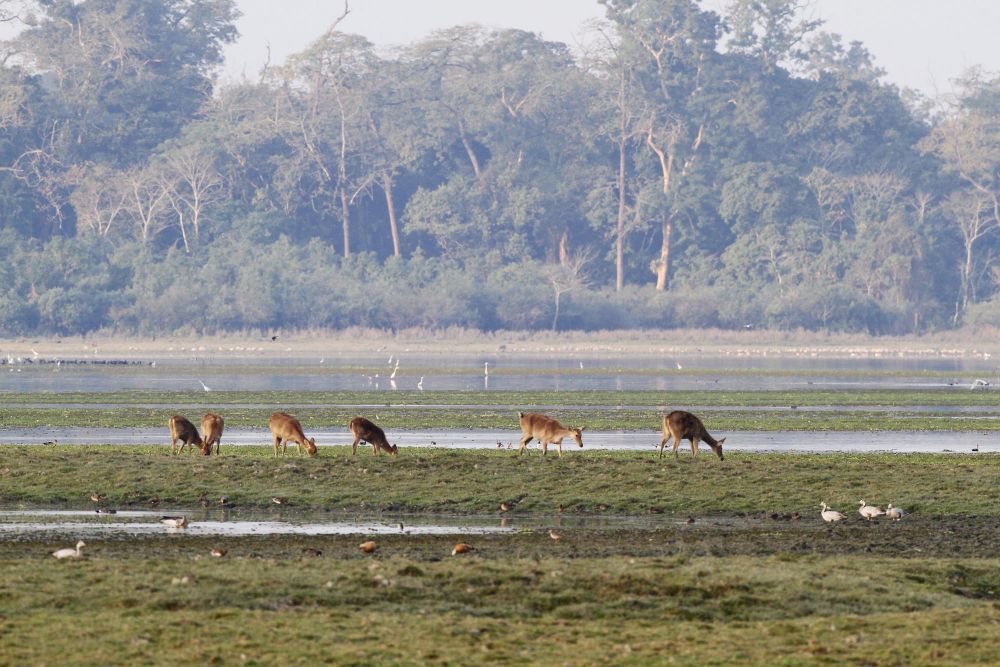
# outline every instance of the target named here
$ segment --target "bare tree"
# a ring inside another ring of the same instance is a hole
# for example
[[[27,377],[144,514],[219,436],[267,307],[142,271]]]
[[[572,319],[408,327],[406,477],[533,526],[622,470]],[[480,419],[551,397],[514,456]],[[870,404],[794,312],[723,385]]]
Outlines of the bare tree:
[[[184,221],[190,222],[195,240],[200,240],[200,233],[205,212],[207,208],[220,199],[222,192],[222,179],[216,170],[212,155],[201,146],[186,146],[168,154],[161,174],[170,204],[178,217],[178,222],[184,238],[185,250],[189,251]]]
[[[976,245],[983,237],[1000,228],[993,214],[994,199],[986,195],[975,196],[970,194],[956,192],[952,194],[943,204],[943,209],[946,216],[955,226],[960,235],[963,246],[963,254],[959,262],[960,287],[952,322],[958,324],[962,314],[975,297],[975,278],[977,273],[990,271],[991,257],[981,264],[976,254]]]
[[[574,255],[566,253],[563,260],[558,264],[546,265],[545,274],[553,291],[554,305],[554,315],[551,328],[555,332],[560,317],[562,296],[576,289],[586,288],[590,283],[590,279],[586,272],[586,266],[592,261],[594,254],[590,249],[586,249]]]
[[[166,226],[164,215],[168,202],[168,189],[162,176],[155,167],[129,169],[123,177],[128,196],[125,211],[132,223],[140,240],[146,243]]]
[[[118,223],[126,216],[126,209],[130,194],[119,175],[105,166],[89,163],[72,167],[64,178],[71,189],[69,199],[76,213],[78,230],[107,237],[118,227]]]

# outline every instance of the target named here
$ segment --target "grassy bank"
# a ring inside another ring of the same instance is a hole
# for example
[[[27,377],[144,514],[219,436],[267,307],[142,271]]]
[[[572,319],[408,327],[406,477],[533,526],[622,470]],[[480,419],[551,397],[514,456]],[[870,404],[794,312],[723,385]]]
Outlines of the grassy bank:
[[[1000,659],[997,559],[925,559],[920,562],[874,556],[862,560],[828,557],[653,557],[565,558],[554,545],[544,558],[520,558],[488,550],[463,558],[414,559],[387,554],[361,559],[235,556],[217,559],[175,548],[169,556],[142,553],[127,555],[96,545],[86,559],[38,568],[35,562],[1,556],[0,660],[7,664],[435,664],[467,664],[486,660],[506,664],[796,664],[996,664]]]
[[[0,447],[0,502],[89,504],[90,493],[105,493],[112,505],[144,505],[153,497],[164,503],[196,505],[200,498],[227,495],[239,506],[268,506],[273,495],[287,496],[290,506],[394,511],[495,512],[500,502],[519,498],[518,512],[604,512],[614,514],[713,512],[797,511],[811,515],[821,501],[849,511],[861,497],[873,502],[891,502],[925,514],[982,514],[995,512],[995,496],[1000,480],[1000,455],[837,454],[819,455],[731,453],[723,463],[704,452],[697,460],[658,458],[651,452],[570,451],[561,460],[552,455],[543,459],[537,449],[525,457],[508,450],[486,451],[403,449],[398,457],[372,457],[369,449],[352,458],[345,447],[323,448],[316,458],[290,456],[274,458],[270,447],[224,448],[224,457],[172,457],[166,447]]]
[[[711,430],[800,431],[846,430],[851,431],[904,430],[937,431],[1000,430],[1000,409],[992,392],[873,390],[869,391],[761,392],[696,391],[668,392],[212,392],[210,403],[205,392],[139,392],[123,393],[11,394],[3,396],[2,425],[11,428],[52,427],[163,428],[170,416],[178,412],[198,414],[209,409],[222,413],[229,428],[263,428],[272,412],[279,408],[294,411],[309,428],[342,428],[357,414],[367,414],[388,429],[517,429],[516,412],[536,408],[554,414],[566,423],[604,430],[658,431],[662,412],[681,407],[712,406],[706,415]],[[978,407],[977,412],[948,412],[947,407]],[[925,410],[927,405],[942,406],[940,410]]]

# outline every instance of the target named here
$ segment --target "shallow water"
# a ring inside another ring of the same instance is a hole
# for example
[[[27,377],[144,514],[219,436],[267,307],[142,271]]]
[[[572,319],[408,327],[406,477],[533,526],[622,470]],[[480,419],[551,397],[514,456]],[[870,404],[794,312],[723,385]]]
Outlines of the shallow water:
[[[423,515],[385,515],[356,518],[331,518],[329,513],[289,510],[277,512],[234,513],[218,509],[175,509],[156,511],[121,510],[114,514],[96,514],[94,510],[58,510],[34,509],[0,510],[0,541],[71,536],[75,539],[151,536],[155,535],[216,536],[234,537],[270,535],[357,535],[361,536],[400,535],[412,536],[494,534],[553,527],[560,528],[616,529],[629,528],[651,529],[659,525],[678,525],[687,521],[673,517],[614,517],[534,516],[530,517]],[[190,523],[186,529],[171,528],[160,523],[161,516],[187,516]],[[732,525],[749,519],[731,517],[703,519],[701,523]]]
[[[477,355],[404,355],[396,380],[390,380],[394,365],[387,364],[387,356],[276,357],[268,351],[237,357],[209,353],[143,358],[150,366],[79,366],[25,363],[0,367],[0,392],[98,392],[147,390],[203,392],[202,381],[213,390],[270,391],[370,391],[390,394],[394,390],[534,390],[565,391],[594,390],[746,390],[940,388],[968,389],[972,374],[997,386],[1000,382],[1000,370],[992,359],[890,358],[823,359],[810,357],[762,357],[650,355],[558,356],[515,354]],[[947,377],[927,377],[928,372],[955,374]],[[487,362],[491,373],[483,375]]]
[[[837,431],[735,431],[713,435],[726,438],[725,452],[797,452],[801,453],[866,452],[930,453],[952,452],[967,453],[976,447],[981,452],[1000,452],[1000,431],[970,432],[930,432],[888,431],[869,432]],[[55,440],[60,445],[169,445],[166,429],[32,428],[32,429],[0,429],[0,444],[21,444],[38,445]],[[390,440],[399,445],[403,456],[407,447],[422,447],[444,449],[500,449],[516,451],[521,432],[513,430],[420,430],[389,432]],[[659,444],[660,432],[650,430],[641,432],[607,431],[586,431],[584,436],[585,450],[653,450]],[[226,430],[221,451],[231,446],[272,445],[269,432],[262,430]],[[351,438],[345,429],[334,431],[309,431],[310,437],[315,437],[318,447],[351,444]],[[566,440],[563,447],[564,454],[569,455],[579,450],[576,444]],[[361,444],[358,455],[370,456],[371,447]],[[540,446],[534,441],[528,445],[528,453],[539,453]],[[698,452],[711,456],[711,449],[703,444]],[[689,443],[685,440],[679,451],[690,453]],[[292,445],[287,456],[298,456]]]

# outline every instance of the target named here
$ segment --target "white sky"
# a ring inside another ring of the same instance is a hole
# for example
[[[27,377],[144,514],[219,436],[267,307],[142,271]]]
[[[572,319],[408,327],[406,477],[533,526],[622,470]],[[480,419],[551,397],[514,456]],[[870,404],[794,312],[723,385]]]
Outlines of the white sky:
[[[888,81],[933,95],[951,92],[950,81],[975,64],[992,71],[1000,70],[1000,0],[811,0],[808,16],[827,20],[824,29],[842,35],[846,42],[859,39],[888,73]],[[435,30],[471,22],[491,27],[514,27],[541,33],[545,38],[574,45],[586,20],[603,16],[603,7],[594,0],[350,0],[351,12],[339,29],[363,35],[380,47],[416,42]],[[227,50],[226,78],[236,79],[244,75],[254,81],[270,47],[272,64],[279,64],[287,55],[301,50],[322,34],[343,9],[342,0],[236,0],[244,15],[238,25],[242,38]],[[728,0],[703,0],[703,7],[720,10]]]

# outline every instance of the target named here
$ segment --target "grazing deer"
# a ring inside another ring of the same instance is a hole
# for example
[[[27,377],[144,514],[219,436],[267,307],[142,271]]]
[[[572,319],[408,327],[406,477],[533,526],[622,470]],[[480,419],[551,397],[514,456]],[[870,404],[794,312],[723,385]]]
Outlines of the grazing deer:
[[[351,420],[349,428],[355,438],[352,444],[352,455],[356,454],[358,444],[361,440],[373,446],[373,455],[378,455],[383,448],[390,454],[396,455],[399,448],[395,445],[390,445],[383,430],[368,419],[359,416]]]
[[[180,453],[183,453],[184,445],[188,445],[189,455],[193,450],[192,445],[197,445],[204,453],[204,445],[196,427],[190,421],[184,417],[179,415],[174,415],[169,420],[168,424],[171,437],[171,450],[172,454],[178,453],[176,449],[176,441],[181,440]]]
[[[694,414],[684,411],[673,411],[663,417],[662,428],[663,436],[659,446],[659,456],[662,457],[663,450],[666,443],[673,437],[673,453],[677,459],[677,451],[682,439],[690,439],[693,457],[697,456],[699,441],[704,441],[711,447],[720,460],[724,460],[722,445],[726,438],[717,440],[708,433],[700,419]]]
[[[310,456],[314,456],[317,451],[314,438],[307,439],[304,434],[300,423],[295,417],[283,412],[276,412],[270,417],[269,426],[273,436],[274,455],[277,456],[279,445],[281,446],[281,452],[284,456],[288,441],[294,442],[297,447],[297,451],[301,456],[301,448],[304,446]]]
[[[541,444],[543,455],[547,454],[547,448],[550,443],[557,445],[559,456],[562,457],[562,439],[571,435],[579,447],[583,448],[582,433],[585,427],[577,428],[565,428],[556,420],[537,413],[526,413],[520,412],[519,420],[522,433],[522,437],[520,441],[519,454],[523,454],[527,445],[533,438],[537,438]]]
[[[212,445],[215,444],[215,453],[219,455],[219,448],[224,426],[224,421],[219,415],[212,413],[206,413],[201,420],[202,436],[204,449],[202,454],[209,455],[212,453]]]

